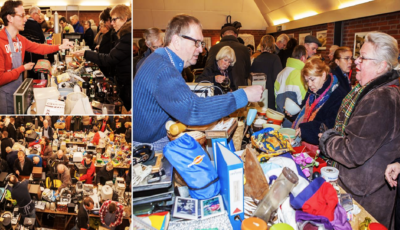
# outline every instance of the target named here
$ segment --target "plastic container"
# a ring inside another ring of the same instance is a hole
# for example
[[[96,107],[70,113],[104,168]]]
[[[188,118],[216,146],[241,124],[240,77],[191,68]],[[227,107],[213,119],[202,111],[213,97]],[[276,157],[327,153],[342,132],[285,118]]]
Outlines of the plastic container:
[[[266,112],[267,118],[267,123],[272,124],[281,125],[282,122],[285,116],[281,113],[271,109],[267,109],[267,114]]]
[[[261,201],[252,215],[261,219],[268,223],[271,217],[271,214],[277,210],[278,208],[289,195],[289,194],[298,182],[298,177],[289,167],[284,167],[281,174],[278,178],[273,184],[268,192]]]
[[[294,140],[296,136],[295,135],[296,131],[294,129],[288,128],[281,128],[280,130],[279,128],[279,133],[281,133],[284,137],[288,137]]]
[[[277,131],[282,127],[280,125],[270,124],[265,123],[261,126],[263,126],[263,128],[272,128],[275,130],[273,131]]]
[[[65,112],[66,114],[70,114],[73,109],[78,101],[78,100],[82,100],[82,99],[87,97],[87,95],[81,92],[74,92],[69,94],[68,93],[67,98],[65,104]]]
[[[111,104],[103,104],[102,110],[102,114],[115,114],[115,105]]]
[[[286,98],[285,103],[285,110],[291,114],[291,115],[295,115],[300,112],[301,108],[292,100],[290,98]]]
[[[266,222],[259,218],[255,217],[251,217],[244,220],[243,221],[241,226],[241,230],[268,230],[268,226],[267,226]]]
[[[270,230],[293,230],[295,229],[288,224],[284,223],[279,223],[277,224],[276,224],[272,226],[271,226]]]
[[[44,112],[45,107],[47,99],[51,99],[58,100],[60,95],[60,92],[54,87],[49,87],[45,88],[35,88],[33,89],[35,101],[36,101],[36,113],[39,114],[43,114]]]

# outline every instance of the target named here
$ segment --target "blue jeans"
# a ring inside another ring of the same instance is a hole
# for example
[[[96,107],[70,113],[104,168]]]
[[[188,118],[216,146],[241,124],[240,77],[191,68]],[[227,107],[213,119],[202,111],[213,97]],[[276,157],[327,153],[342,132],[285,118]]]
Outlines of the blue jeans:
[[[33,211],[27,215],[26,215],[22,213],[21,214],[21,218],[20,223],[22,224],[24,223],[24,219],[27,217],[30,218],[34,218],[35,220],[35,227],[36,225],[36,212],[34,208]]]

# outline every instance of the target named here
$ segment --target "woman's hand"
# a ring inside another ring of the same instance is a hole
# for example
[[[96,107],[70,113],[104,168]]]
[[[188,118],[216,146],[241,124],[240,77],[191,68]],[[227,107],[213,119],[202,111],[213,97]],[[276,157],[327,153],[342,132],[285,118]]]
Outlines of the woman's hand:
[[[25,70],[32,70],[33,66],[34,68],[35,63],[31,62],[27,63],[24,65]]]
[[[288,117],[292,117],[292,116],[289,112],[285,110],[285,107],[283,107],[285,113]]]
[[[224,81],[225,77],[226,76],[221,75],[217,75],[216,77],[215,75],[215,81],[218,83],[222,83]]]
[[[387,167],[385,171],[385,179],[387,180],[391,187],[396,187],[397,185],[397,178],[400,172],[400,164],[396,162],[397,163],[389,164]]]
[[[59,50],[63,50],[73,48],[73,43],[68,41],[69,42],[64,42],[63,44],[59,46]]]
[[[80,51],[73,52],[72,55],[79,56],[84,56],[85,50],[78,50]]]
[[[295,134],[295,136],[300,137],[301,137],[301,129],[299,128],[297,128]]]

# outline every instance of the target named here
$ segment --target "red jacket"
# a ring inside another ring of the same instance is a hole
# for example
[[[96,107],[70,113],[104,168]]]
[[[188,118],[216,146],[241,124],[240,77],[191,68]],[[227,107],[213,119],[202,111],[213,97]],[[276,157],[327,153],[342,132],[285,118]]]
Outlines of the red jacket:
[[[91,143],[95,145],[98,145],[99,144],[100,136],[99,132],[96,132]]]
[[[79,180],[81,181],[86,180],[85,184],[86,183],[89,184],[93,184],[93,178],[96,170],[95,167],[93,160],[92,163],[89,169],[87,169],[87,173],[84,175],[80,176]],[[85,165],[85,159],[83,159],[81,163],[83,165]]]
[[[8,40],[5,28],[0,31],[0,86],[16,80],[25,69],[23,65],[17,68],[12,70],[11,49],[10,49]],[[54,45],[40,44],[32,42],[27,39],[21,35],[17,34],[17,36],[20,42],[18,46],[15,39],[13,39],[14,44],[15,52],[19,51],[19,47],[22,51],[22,60],[24,60],[25,51],[44,55],[45,54],[53,53],[59,50],[58,45]]]

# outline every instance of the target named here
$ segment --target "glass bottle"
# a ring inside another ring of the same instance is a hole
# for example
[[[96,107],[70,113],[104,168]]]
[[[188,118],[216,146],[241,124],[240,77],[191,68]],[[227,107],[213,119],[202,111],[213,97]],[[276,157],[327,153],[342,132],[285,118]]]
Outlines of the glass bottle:
[[[93,84],[92,86],[91,84],[90,89],[90,102],[94,101],[95,99],[96,92]]]

